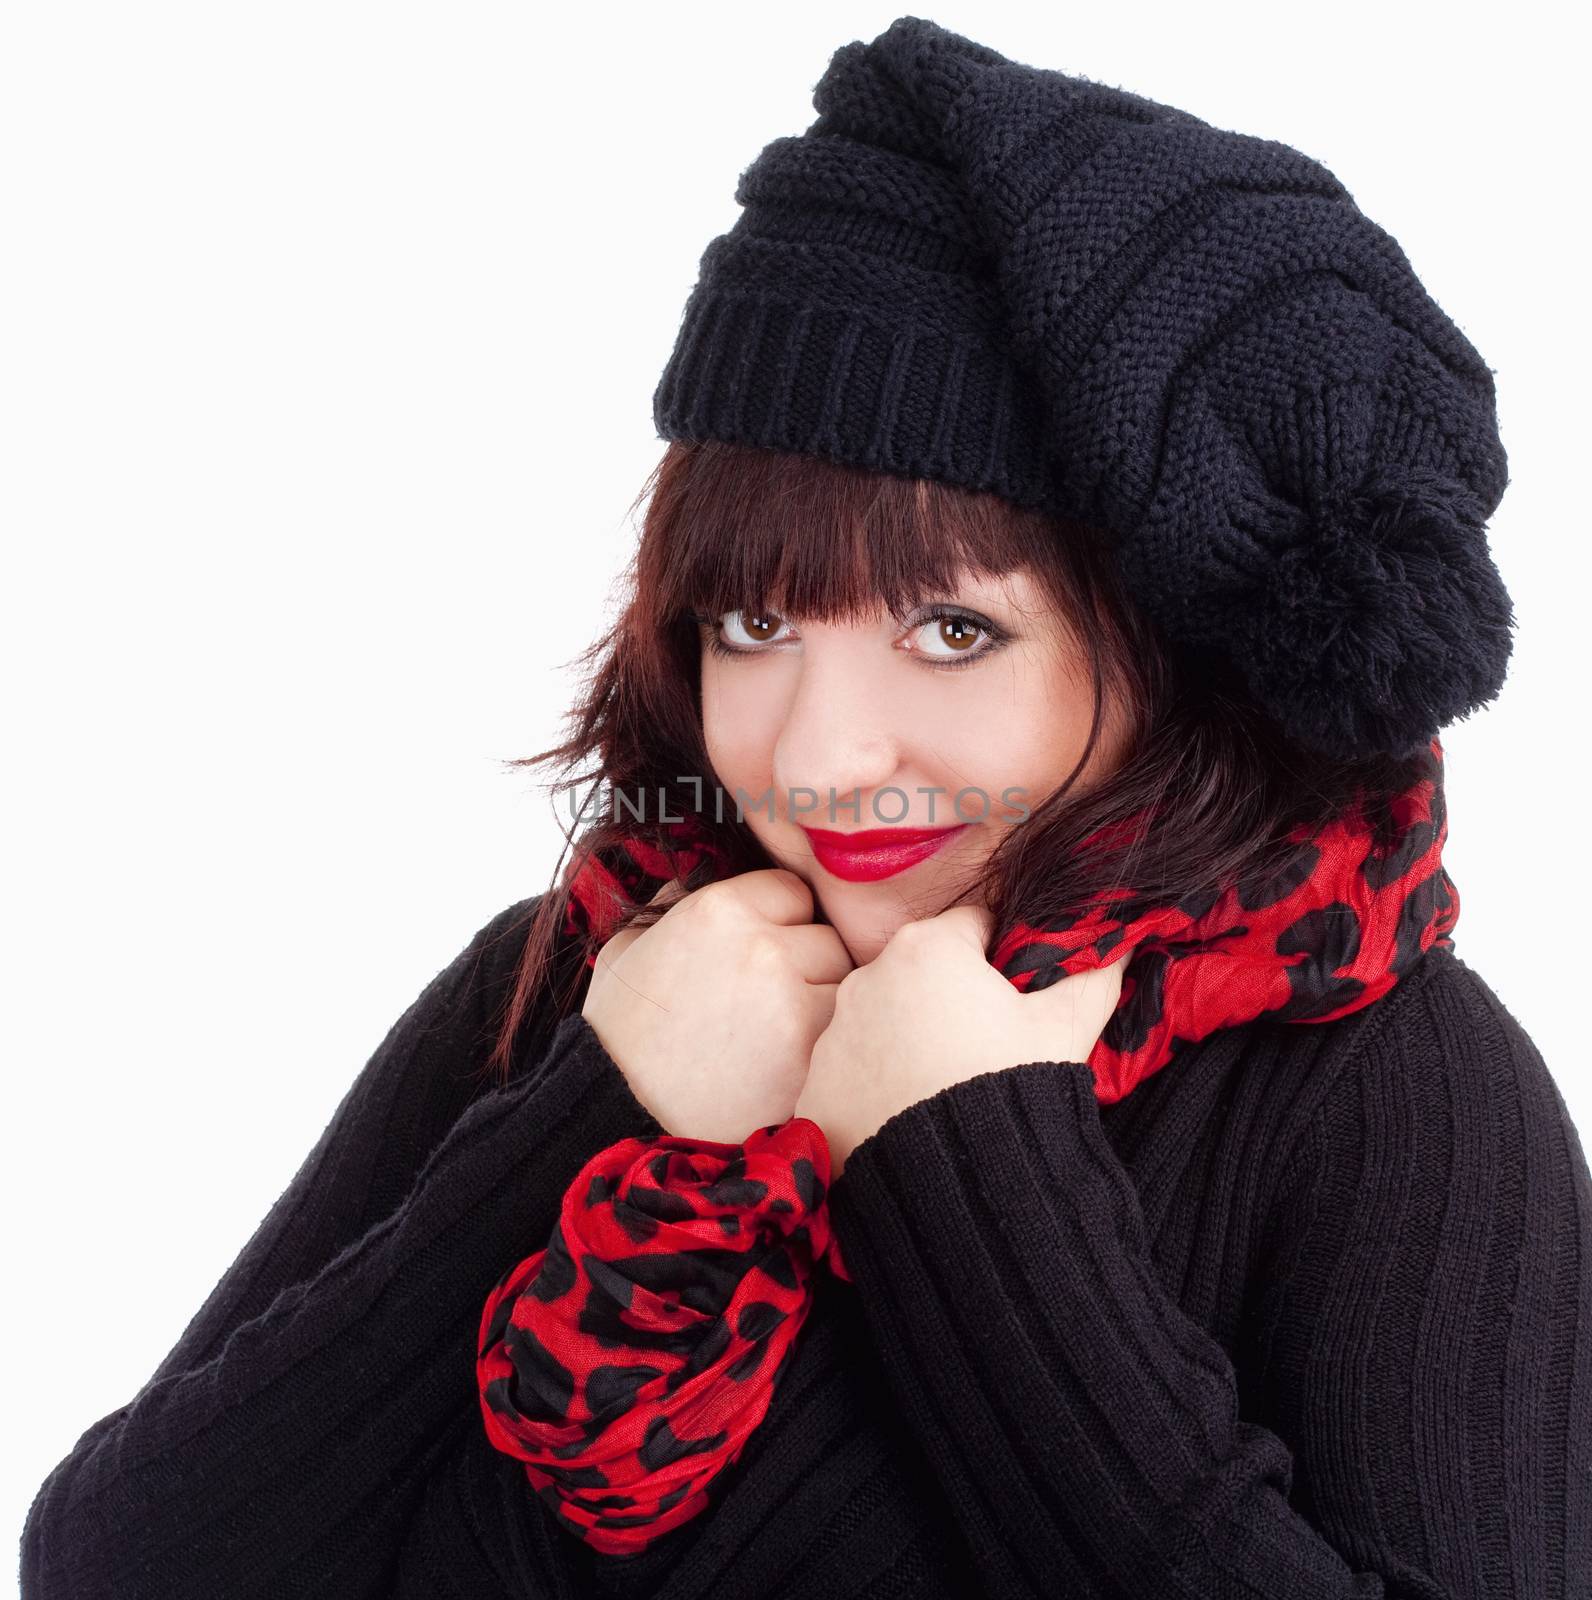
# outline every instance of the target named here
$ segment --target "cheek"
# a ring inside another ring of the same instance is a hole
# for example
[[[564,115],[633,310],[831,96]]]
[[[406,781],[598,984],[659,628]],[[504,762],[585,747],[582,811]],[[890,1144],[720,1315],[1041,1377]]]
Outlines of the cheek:
[[[1064,779],[1080,755],[1089,730],[1091,707],[1087,693],[1047,662],[1012,651],[1015,658],[983,677],[978,693],[945,697],[935,716],[935,746],[963,776],[961,783],[984,791],[996,815],[1012,804],[1033,806]],[[972,794],[963,801],[966,815],[975,815],[982,801]],[[1005,790],[1022,791],[1006,803],[1000,798]]]
[[[772,770],[774,718],[764,693],[760,693],[751,673],[727,671],[711,656],[704,656],[701,675],[704,743],[716,774],[725,786],[749,785]]]

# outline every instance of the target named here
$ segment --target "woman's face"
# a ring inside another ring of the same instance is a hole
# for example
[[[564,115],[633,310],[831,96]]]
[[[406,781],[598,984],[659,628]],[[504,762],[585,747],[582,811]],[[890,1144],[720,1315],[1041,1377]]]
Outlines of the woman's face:
[[[701,682],[705,740],[728,820],[739,797],[744,819],[773,860],[804,878],[858,965],[871,961],[902,923],[935,913],[960,882],[1069,775],[1087,739],[1092,709],[1087,660],[1080,644],[1028,569],[996,579],[963,572],[954,588],[895,619],[881,608],[864,623],[823,625],[770,610],[729,612],[702,628]],[[1077,787],[1082,790],[1110,770],[1120,755],[1120,731],[1109,700],[1103,737]],[[882,836],[886,850],[853,850]]]

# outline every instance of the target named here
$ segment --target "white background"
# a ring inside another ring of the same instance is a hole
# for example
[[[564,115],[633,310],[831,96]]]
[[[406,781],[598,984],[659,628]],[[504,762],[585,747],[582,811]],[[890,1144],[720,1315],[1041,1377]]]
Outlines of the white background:
[[[8,8],[0,38],[0,524],[6,536],[4,595],[9,1336],[4,1505],[16,1537],[36,1486],[91,1422],[132,1398],[275,1200],[390,1023],[491,914],[546,885],[560,843],[551,803],[533,776],[501,766],[560,738],[576,654],[606,626],[637,527],[628,507],[660,452],[649,405],[705,244],[735,221],[735,180],[769,139],[804,130],[828,55],[900,14],[892,5],[554,7],[499,4],[55,4]],[[1528,1028],[1582,1127],[1592,1127],[1582,1030],[1580,762],[1586,609],[1583,166],[1576,55],[1549,31],[1546,8],[1513,5],[1484,31],[1439,5],[1041,7],[983,1],[920,12],[1011,57],[1128,88],[1318,157],[1401,243],[1429,289],[1495,368],[1513,482],[1492,525],[1493,548],[1521,619],[1511,679],[1492,710],[1448,731],[1449,867],[1462,899],[1456,946]]]

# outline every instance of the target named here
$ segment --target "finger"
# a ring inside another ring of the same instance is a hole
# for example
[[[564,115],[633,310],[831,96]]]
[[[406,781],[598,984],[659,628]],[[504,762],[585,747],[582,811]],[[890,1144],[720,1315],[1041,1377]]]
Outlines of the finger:
[[[811,983],[806,986],[803,1003],[808,1007],[809,1029],[814,1036],[824,1031],[833,1020],[839,986],[837,983]]]
[[[1096,975],[1099,980],[1102,990],[1111,994],[1114,1000],[1120,994],[1126,969],[1135,952],[1131,947],[1116,960],[1098,969]]]
[[[1024,998],[1049,1006],[1071,1021],[1105,1026],[1120,999],[1123,972],[1129,957],[1125,956],[1107,966],[1070,974],[1040,991],[1024,991]]]
[[[1131,951],[1115,961],[1079,975],[1089,981],[1091,991],[1114,1004],[1121,991],[1123,976]]]
[[[983,954],[993,928],[993,914],[983,903],[966,903],[953,906],[932,919],[936,924],[955,936],[965,940]]]
[[[1085,985],[1106,988],[1120,989],[1122,978],[1135,951],[1130,950],[1108,963],[1066,974],[1064,978],[1049,986],[1058,988],[1062,982],[1073,984],[1080,992]],[[1049,990],[1035,988],[1028,991],[1037,995]]]
[[[855,967],[850,953],[835,929],[827,924],[810,923],[781,929],[778,936],[808,984],[836,984]]]
[[[739,874],[728,880],[741,902],[769,921],[790,926],[814,921],[814,901],[811,889],[797,873],[787,868],[761,869]]]

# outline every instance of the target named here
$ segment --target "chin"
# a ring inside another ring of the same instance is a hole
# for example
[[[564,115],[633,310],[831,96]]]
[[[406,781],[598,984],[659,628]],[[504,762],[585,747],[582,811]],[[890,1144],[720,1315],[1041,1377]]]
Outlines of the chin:
[[[882,905],[876,910],[864,904],[841,900],[832,893],[827,896],[808,880],[817,902],[822,907],[825,920],[835,928],[856,966],[864,965],[876,958],[899,927],[910,918],[897,903]]]
[[[880,954],[888,940],[877,933],[867,934],[851,932],[841,925],[837,925],[836,930],[847,950],[853,965],[858,967],[866,965]]]
[[[809,856],[793,860],[784,858],[783,853],[773,858],[803,880],[812,892],[816,918],[835,928],[855,965],[864,965],[876,958],[900,926],[915,918],[909,906],[904,905],[892,879],[882,880],[875,884],[849,883],[835,880]]]

